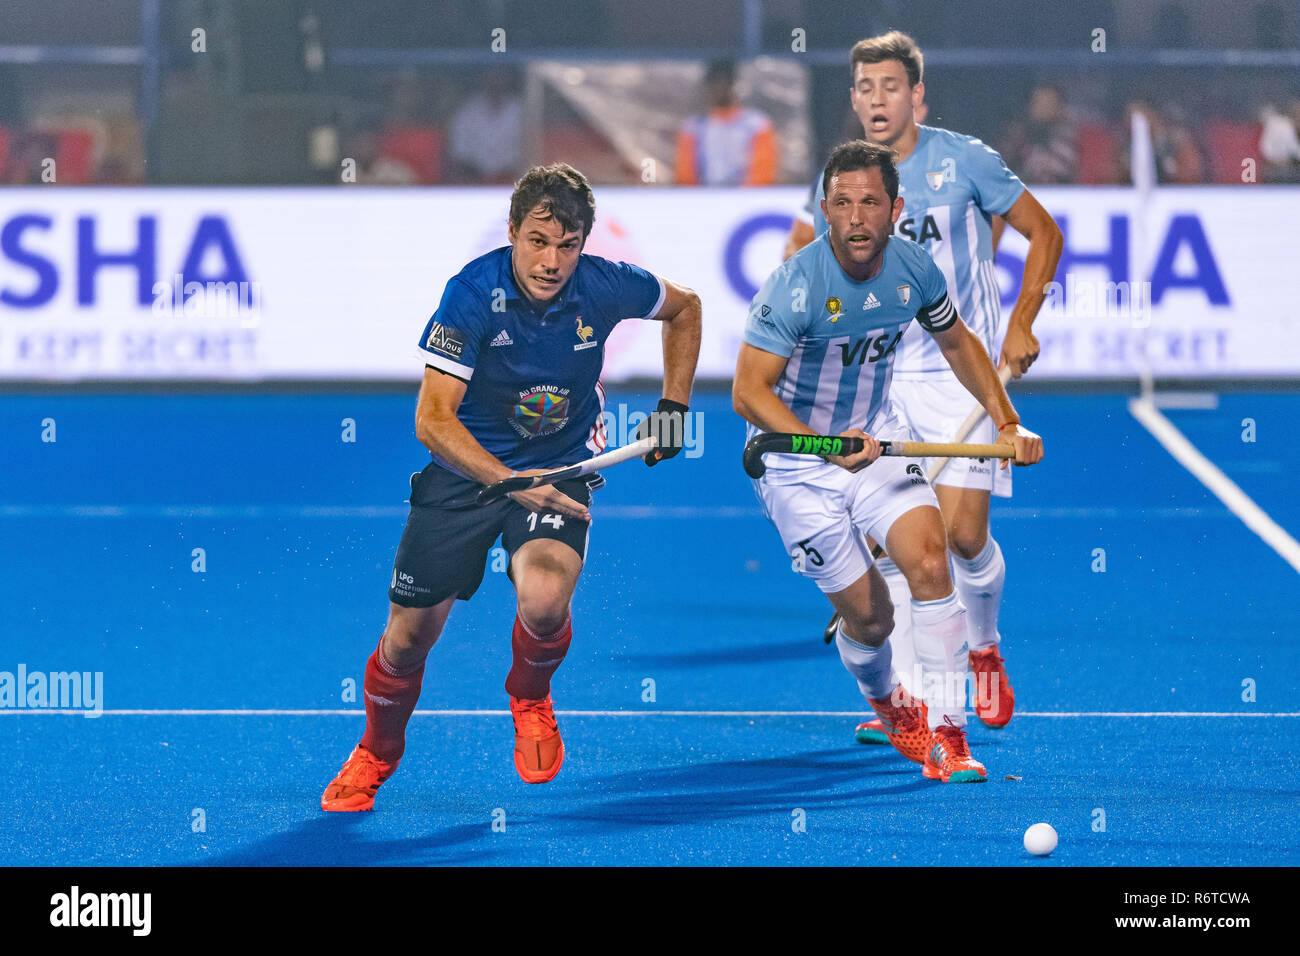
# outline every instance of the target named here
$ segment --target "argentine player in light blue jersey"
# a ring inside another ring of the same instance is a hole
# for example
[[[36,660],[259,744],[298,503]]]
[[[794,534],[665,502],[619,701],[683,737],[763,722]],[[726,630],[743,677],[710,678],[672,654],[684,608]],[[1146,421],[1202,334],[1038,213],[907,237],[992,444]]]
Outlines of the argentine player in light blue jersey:
[[[953,303],[985,349],[1018,379],[1039,355],[1032,325],[1060,260],[1062,236],[1054,221],[991,147],[972,137],[917,122],[925,97],[922,54],[909,36],[895,31],[858,42],[851,51],[851,103],[869,141],[892,147],[899,156],[899,193],[904,206],[895,231],[925,247],[942,271]],[[989,530],[990,495],[1011,496],[1010,473],[981,460],[954,459],[935,478],[935,488],[945,520],[955,583],[968,612],[968,660],[976,693],[976,714],[988,727],[1003,728],[1012,716],[1014,697],[1000,649],[998,617],[1005,577],[1005,561]],[[915,325],[900,342],[891,394],[899,417],[914,440],[950,442],[972,408],[968,396],[931,338]],[[993,256],[1003,221],[1029,239],[1020,295],[1003,325]],[[793,226],[786,254],[806,245],[827,228],[818,204],[822,196],[819,178],[808,205]],[[911,669],[906,615],[902,615],[891,640],[904,686],[908,686]],[[906,583],[888,556],[879,562],[896,604],[906,607]],[[985,418],[966,439],[975,443],[992,441],[994,425]],[[859,741],[885,742],[874,722],[858,727]]]
[[[921,245],[891,234],[902,210],[893,150],[861,140],[838,146],[824,169],[822,209],[830,228],[771,274],[752,302],[733,386],[733,406],[750,424],[750,431],[857,436],[867,443],[863,453],[827,459],[788,455],[769,456],[766,474],[753,485],[797,572],[815,581],[842,617],[835,640],[842,660],[898,750],[921,765],[926,777],[946,782],[983,782],[986,769],[970,756],[965,737],[966,614],[949,572],[945,529],[934,492],[918,466],[895,457],[880,458],[880,441],[907,437],[889,397],[902,339],[918,324],[964,387],[998,424],[999,441],[1014,448],[1015,464],[1029,465],[1042,459],[1042,439],[1022,427],[983,343],[968,329],[949,295],[943,272]],[[888,588],[864,543],[865,535],[884,544],[906,581],[916,658],[923,670],[912,689],[925,703],[916,706],[901,689],[892,665],[893,606]]]

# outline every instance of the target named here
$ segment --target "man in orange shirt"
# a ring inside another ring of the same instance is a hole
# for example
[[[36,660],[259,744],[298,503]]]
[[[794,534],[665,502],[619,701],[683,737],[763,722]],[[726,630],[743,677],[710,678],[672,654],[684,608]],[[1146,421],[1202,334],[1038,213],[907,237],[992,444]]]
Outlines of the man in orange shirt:
[[[708,110],[687,120],[678,134],[675,167],[675,180],[678,185],[735,186],[771,185],[776,182],[779,163],[772,122],[758,110],[741,107],[736,98],[736,66],[731,60],[718,60],[708,66],[704,79]]]

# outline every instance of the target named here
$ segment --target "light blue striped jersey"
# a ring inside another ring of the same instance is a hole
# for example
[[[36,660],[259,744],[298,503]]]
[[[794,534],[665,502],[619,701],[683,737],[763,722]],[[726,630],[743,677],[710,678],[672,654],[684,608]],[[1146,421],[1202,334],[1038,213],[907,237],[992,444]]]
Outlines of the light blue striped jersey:
[[[895,228],[896,233],[923,245],[942,271],[950,292],[964,321],[992,354],[1000,329],[1001,316],[992,242],[991,217],[1007,212],[1024,191],[1024,184],[1009,170],[998,153],[978,139],[944,129],[920,125],[915,151],[899,164],[900,194],[905,207]],[[902,379],[950,369],[934,341],[917,326],[904,335],[895,372]],[[818,237],[828,229],[819,204],[824,195],[819,174],[802,218],[811,222]]]
[[[933,333],[956,324],[959,315],[948,297],[943,273],[919,244],[894,236],[885,243],[880,270],[875,277],[858,283],[845,273],[835,258],[826,232],[773,271],[752,301],[744,335],[746,344],[789,359],[774,393],[802,421],[819,434],[837,434],[855,426],[872,435],[893,419],[888,406],[888,390],[900,342],[913,319]],[[759,430],[751,424],[747,439]]]

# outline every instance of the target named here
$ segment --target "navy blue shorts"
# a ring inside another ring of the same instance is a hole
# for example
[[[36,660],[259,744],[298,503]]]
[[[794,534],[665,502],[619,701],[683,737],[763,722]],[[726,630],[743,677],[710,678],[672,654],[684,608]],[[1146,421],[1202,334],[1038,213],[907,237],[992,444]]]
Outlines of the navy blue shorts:
[[[507,497],[482,507],[472,502],[483,485],[432,463],[411,479],[410,513],[397,550],[388,598],[398,606],[416,608],[431,607],[452,596],[468,601],[481,584],[489,554],[499,537],[508,557],[532,539],[554,539],[569,545],[586,562],[589,522],[563,515],[533,513]],[[559,482],[556,487],[574,500],[589,506],[592,486],[599,487],[598,475]]]

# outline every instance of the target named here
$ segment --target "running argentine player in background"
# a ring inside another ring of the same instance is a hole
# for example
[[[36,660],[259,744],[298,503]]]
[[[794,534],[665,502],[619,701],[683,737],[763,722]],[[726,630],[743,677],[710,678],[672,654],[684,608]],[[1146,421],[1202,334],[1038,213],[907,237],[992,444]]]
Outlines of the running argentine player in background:
[[[925,247],[943,273],[949,293],[969,327],[991,355],[999,355],[1000,305],[993,256],[1003,220],[1030,240],[1021,289],[1001,339],[999,365],[1009,365],[1014,378],[1023,375],[1037,358],[1039,347],[1031,329],[1060,258],[1062,242],[1060,228],[994,151],[979,140],[943,129],[918,125],[917,114],[924,109],[923,58],[911,37],[896,31],[858,42],[851,51],[851,103],[869,141],[892,147],[899,156],[899,193],[904,205],[897,232]],[[983,460],[954,459],[937,476],[935,490],[944,516],[956,588],[967,610],[968,663],[975,680],[977,716],[989,727],[1003,728],[1012,716],[1014,696],[999,649],[998,616],[1005,576],[1004,558],[989,530],[990,493],[1010,497],[1010,471]],[[969,399],[935,340],[916,325],[907,330],[900,345],[890,396],[911,438],[922,441],[951,441],[970,409]],[[819,178],[804,214],[792,227],[786,255],[806,245],[827,228],[818,203],[824,192]],[[892,641],[904,686],[910,685],[912,667],[906,614],[898,617]],[[906,581],[890,555],[878,562],[897,607],[907,607]],[[985,419],[966,440],[983,444],[993,440],[994,424]],[[871,734],[875,721],[858,727],[858,740],[884,743],[884,733]]]
[[[525,782],[545,783],[557,774],[565,756],[550,697],[550,677],[562,661],[573,637],[569,605],[587,554],[590,490],[600,482],[598,475],[518,492],[482,508],[474,503],[476,492],[490,482],[578,463],[603,450],[601,373],[605,340],[619,321],[630,316],[664,321],[664,397],[637,437],[653,433],[660,443],[646,464],[673,457],[680,449],[701,335],[701,304],[693,291],[631,265],[580,253],[594,221],[594,197],[583,175],[565,163],[531,169],[516,183],[509,210],[508,245],[475,259],[451,279],[419,342],[425,370],[416,413],[416,434],[433,459],[411,482],[410,514],[395,557],[387,626],[364,671],[366,733],[321,798],[324,810],[371,810],[377,788],[394,772],[404,751],[406,725],[419,699],[425,660],[457,599],[469,600],[481,582],[490,549],[500,536],[518,601],[512,637],[513,663],[505,684],[515,725],[515,767]]]
[[[816,581],[841,616],[836,642],[842,661],[881,720],[892,744],[923,767],[924,776],[945,782],[983,782],[986,769],[970,756],[965,737],[965,659],[956,657],[966,638],[966,615],[949,574],[944,525],[934,493],[918,466],[897,458],[880,458],[879,440],[907,437],[888,400],[898,346],[914,318],[932,339],[958,379],[999,424],[999,441],[1013,446],[1017,465],[1041,461],[1042,440],[1021,426],[984,345],[965,325],[950,299],[943,273],[919,244],[889,236],[903,209],[892,150],[857,140],[837,147],[825,167],[822,208],[830,229],[789,259],[769,277],[752,302],[733,386],[733,406],[751,423],[748,438],[762,431],[860,436],[868,445],[861,454],[820,460],[801,456],[769,456],[765,476],[755,481],[756,492],[799,573]],[[908,585],[916,656],[923,668],[918,707],[901,690],[891,665],[892,604],[889,591],[862,540],[867,535],[884,543]]]

